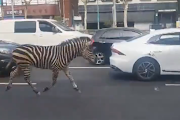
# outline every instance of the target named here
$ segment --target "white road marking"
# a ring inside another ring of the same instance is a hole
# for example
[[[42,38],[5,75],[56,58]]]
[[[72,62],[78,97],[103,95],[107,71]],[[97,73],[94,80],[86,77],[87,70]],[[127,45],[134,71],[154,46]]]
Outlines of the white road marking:
[[[28,83],[11,83],[14,85],[28,85]],[[8,85],[8,83],[0,83],[0,85]],[[32,85],[36,85],[38,83],[32,83]]]
[[[180,86],[180,84],[165,84],[165,86]]]
[[[94,69],[98,68],[96,69],[107,69],[111,67],[68,67],[70,68],[77,69],[81,69],[85,68],[86,69],[87,68]]]

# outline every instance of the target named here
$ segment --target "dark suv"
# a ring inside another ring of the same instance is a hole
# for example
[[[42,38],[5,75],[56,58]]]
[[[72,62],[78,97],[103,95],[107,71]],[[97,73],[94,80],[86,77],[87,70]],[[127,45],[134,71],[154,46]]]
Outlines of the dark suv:
[[[133,28],[106,28],[104,29],[103,29],[96,31],[97,32],[93,35],[92,40],[95,42],[93,43],[94,51],[95,55],[96,53],[97,61],[93,64],[100,65],[104,64],[109,63],[109,58],[111,54],[111,52],[110,48],[113,43],[120,42],[124,40],[128,40],[129,39],[148,32],[143,31]]]
[[[5,68],[8,63],[11,59],[12,55],[11,55],[13,50],[17,47],[19,46],[19,44],[11,42],[7,42],[3,40],[0,40],[0,76],[4,75],[3,76],[9,75],[12,70],[16,67],[16,64],[15,63],[11,64],[7,70]]]

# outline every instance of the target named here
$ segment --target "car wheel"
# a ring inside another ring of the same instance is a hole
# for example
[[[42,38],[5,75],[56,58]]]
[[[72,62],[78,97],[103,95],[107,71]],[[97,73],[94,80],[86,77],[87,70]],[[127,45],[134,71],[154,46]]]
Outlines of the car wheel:
[[[7,70],[5,71],[3,71],[1,72],[1,76],[7,77],[10,76],[10,72],[12,71]]]
[[[139,80],[148,81],[153,80],[159,76],[160,74],[160,67],[158,63],[154,60],[150,58],[144,58],[139,60],[135,63],[134,67],[133,72],[135,75]]]
[[[104,53],[100,52],[96,52],[95,55],[96,55],[96,59],[95,64],[97,65],[101,65],[105,64],[106,60],[106,57]]]

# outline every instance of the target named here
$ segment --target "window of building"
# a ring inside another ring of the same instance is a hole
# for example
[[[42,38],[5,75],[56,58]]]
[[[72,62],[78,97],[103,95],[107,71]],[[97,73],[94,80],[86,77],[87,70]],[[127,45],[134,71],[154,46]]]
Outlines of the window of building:
[[[36,31],[36,21],[16,21],[15,23],[14,32],[17,33],[35,33]]]

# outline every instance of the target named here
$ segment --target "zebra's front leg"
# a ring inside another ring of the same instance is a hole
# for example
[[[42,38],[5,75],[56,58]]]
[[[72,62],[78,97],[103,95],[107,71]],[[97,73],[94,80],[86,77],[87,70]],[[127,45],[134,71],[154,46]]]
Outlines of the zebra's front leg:
[[[72,84],[73,88],[80,93],[81,93],[81,92],[78,87],[74,80],[74,79],[70,73],[68,69],[69,68],[66,68],[63,70],[65,74],[69,79]]]
[[[56,84],[59,72],[58,70],[53,70],[52,79],[52,85],[51,83],[50,87],[46,87],[44,88],[43,92],[45,92],[49,90],[51,89],[49,88],[51,88]]]

